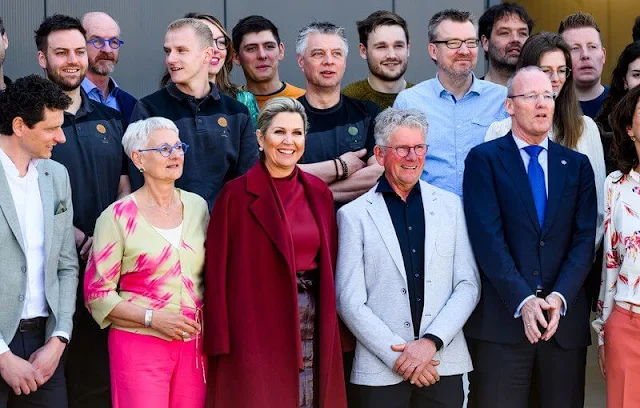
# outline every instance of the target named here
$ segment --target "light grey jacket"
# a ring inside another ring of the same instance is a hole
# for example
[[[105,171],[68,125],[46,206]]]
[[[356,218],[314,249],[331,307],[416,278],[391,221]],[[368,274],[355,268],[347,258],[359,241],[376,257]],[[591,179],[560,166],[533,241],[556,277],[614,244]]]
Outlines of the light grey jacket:
[[[390,346],[414,340],[414,336],[406,274],[399,244],[392,221],[382,194],[375,192],[377,184],[371,190],[338,211],[339,246],[336,275],[337,307],[341,318],[357,339],[351,382],[358,385],[381,386],[396,384],[402,381],[402,377],[392,372],[392,367],[401,353],[392,351]],[[480,283],[478,271],[467,234],[465,219],[460,197],[420,181],[420,185],[425,217],[425,250],[424,307],[419,332],[420,336],[430,333],[440,338],[445,346],[434,357],[441,362],[437,369],[440,375],[453,375],[471,371],[472,365],[462,329],[478,302],[480,294]]]
[[[69,177],[66,169],[60,164],[51,160],[42,160],[37,164],[38,180],[44,215],[45,279],[45,294],[50,313],[46,326],[46,339],[55,331],[63,331],[71,335],[72,331],[72,318],[75,310],[76,292],[78,281],[78,262],[73,233],[73,213]],[[9,345],[16,333],[23,309],[27,285],[27,268],[25,247],[13,200],[3,167],[0,164],[0,337]]]

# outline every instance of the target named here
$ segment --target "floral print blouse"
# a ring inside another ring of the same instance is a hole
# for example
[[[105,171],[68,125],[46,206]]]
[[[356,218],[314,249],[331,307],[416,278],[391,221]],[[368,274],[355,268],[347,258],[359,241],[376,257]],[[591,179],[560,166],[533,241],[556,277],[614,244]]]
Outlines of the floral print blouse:
[[[85,304],[102,329],[113,323],[107,317],[116,305],[124,301],[130,302],[146,309],[160,310],[194,316],[202,308],[203,296],[204,245],[209,217],[207,204],[199,195],[177,189],[183,208],[182,235],[179,248],[174,247],[141,215],[132,194],[112,204],[101,214],[96,223],[92,250],[86,269],[84,281],[84,292]],[[149,328],[129,328],[119,327],[114,324],[118,329],[165,338],[161,333]]]
[[[640,175],[634,169],[628,174],[624,174],[619,171],[612,172],[605,180],[605,207],[604,236],[603,242],[604,248],[604,259],[601,285],[595,320],[593,326],[599,336],[599,345],[604,344],[604,327],[607,319],[613,310],[615,302],[626,302],[631,304],[640,305],[640,262],[638,258],[640,254]]]

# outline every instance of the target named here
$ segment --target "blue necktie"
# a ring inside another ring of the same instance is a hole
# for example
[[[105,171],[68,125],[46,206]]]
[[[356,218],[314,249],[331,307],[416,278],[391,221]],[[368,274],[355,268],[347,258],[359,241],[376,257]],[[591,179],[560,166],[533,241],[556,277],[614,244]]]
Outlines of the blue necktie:
[[[528,176],[532,191],[535,205],[540,227],[542,227],[544,223],[547,199],[544,171],[538,161],[538,156],[543,149],[544,148],[538,145],[531,145],[523,148],[531,158],[528,165]]]

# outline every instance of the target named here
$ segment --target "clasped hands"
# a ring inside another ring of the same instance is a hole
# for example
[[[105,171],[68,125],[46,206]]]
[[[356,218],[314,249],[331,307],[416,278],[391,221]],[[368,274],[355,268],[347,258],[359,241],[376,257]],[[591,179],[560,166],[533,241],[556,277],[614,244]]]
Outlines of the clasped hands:
[[[395,363],[393,368],[393,372],[402,376],[405,381],[408,380],[413,384],[419,387],[434,385],[439,379],[439,375],[436,369],[440,362],[433,359],[437,350],[433,340],[423,338],[417,340],[397,345],[392,345],[391,350],[402,353]]]
[[[534,344],[541,340],[547,341],[550,340],[558,329],[563,303],[560,297],[555,294],[550,294],[544,299],[536,297],[529,300],[521,307],[521,316],[524,327],[525,334],[530,343]],[[538,324],[545,329],[543,334],[539,328]],[[543,311],[547,311],[548,321],[545,317]]]

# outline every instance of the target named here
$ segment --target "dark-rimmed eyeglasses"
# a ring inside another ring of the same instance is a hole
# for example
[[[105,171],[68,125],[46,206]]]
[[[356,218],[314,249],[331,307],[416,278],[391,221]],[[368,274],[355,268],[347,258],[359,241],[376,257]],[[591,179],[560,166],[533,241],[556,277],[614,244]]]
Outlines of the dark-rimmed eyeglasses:
[[[223,36],[216,38],[214,38],[214,43],[216,47],[219,50],[223,50],[227,49],[228,45],[228,41],[227,37]]]
[[[530,103],[535,103],[541,96],[544,102],[554,102],[555,98],[554,94],[550,93],[539,94],[535,93],[526,93],[528,94],[509,95],[506,97],[513,99],[518,98],[522,98],[525,102]]]
[[[155,151],[159,153],[164,157],[170,157],[174,150],[178,151],[178,155],[184,155],[190,146],[184,142],[180,142],[172,146],[166,142],[160,146],[156,148],[139,149],[138,152]]]
[[[399,157],[407,157],[412,149],[417,156],[423,156],[427,153],[429,145],[425,144],[420,144],[413,146],[388,146],[380,145],[380,147],[393,149]]]
[[[99,37],[96,37],[92,39],[85,42],[92,45],[95,49],[102,50],[107,44],[113,50],[120,48],[120,46],[124,44],[124,41],[116,37],[108,39],[103,38]]]
[[[479,39],[468,39],[464,40],[460,39],[452,39],[448,40],[444,40],[432,41],[433,44],[444,44],[450,49],[460,49],[463,43],[469,48],[477,48],[479,44]]]

